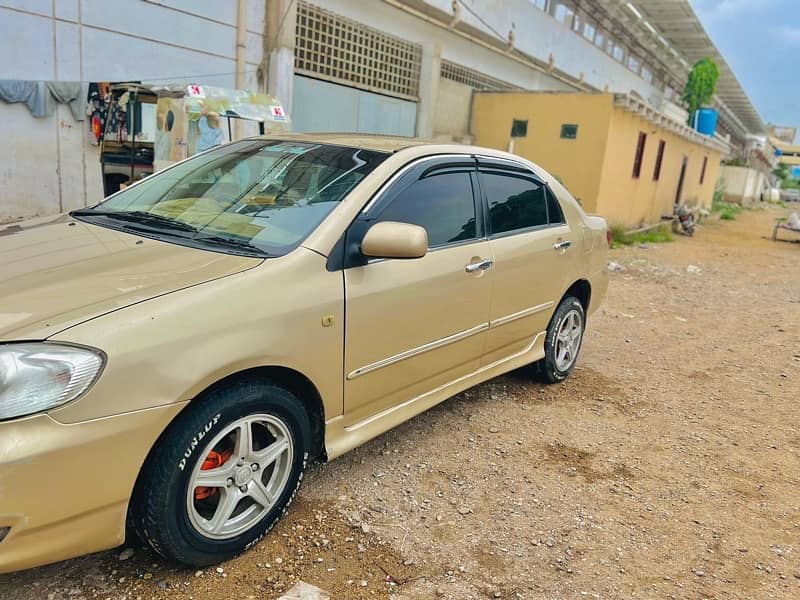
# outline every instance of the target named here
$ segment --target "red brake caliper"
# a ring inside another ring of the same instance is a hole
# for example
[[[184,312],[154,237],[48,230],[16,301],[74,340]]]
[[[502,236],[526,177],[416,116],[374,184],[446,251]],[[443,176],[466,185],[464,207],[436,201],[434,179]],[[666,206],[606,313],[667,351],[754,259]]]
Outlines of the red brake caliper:
[[[218,467],[224,464],[232,456],[233,452],[232,450],[226,450],[219,453],[214,450],[212,450],[205,459],[201,467],[201,470],[210,470]],[[196,500],[203,500],[215,495],[218,491],[216,487],[196,487],[194,494]]]

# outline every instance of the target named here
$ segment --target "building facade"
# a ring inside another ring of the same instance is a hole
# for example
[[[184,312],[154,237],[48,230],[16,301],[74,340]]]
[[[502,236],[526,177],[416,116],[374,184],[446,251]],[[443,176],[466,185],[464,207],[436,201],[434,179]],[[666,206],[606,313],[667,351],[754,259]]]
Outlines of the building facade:
[[[6,58],[0,67],[0,80],[181,82],[256,89],[261,86],[257,74],[263,58],[266,0],[211,1],[203,0],[0,0],[0,52]],[[58,213],[96,202],[103,198],[98,146],[91,144],[88,120],[77,121],[67,105],[59,104],[52,115],[35,118],[23,103],[9,104],[0,101],[0,166],[0,189],[4,190],[0,203],[0,222],[17,218]]]
[[[478,93],[474,99],[472,127],[477,144],[502,149],[513,148],[514,152],[539,164],[559,178],[588,212],[601,214],[613,224],[634,227],[656,223],[664,216],[672,216],[674,204],[710,208],[721,157],[728,149],[727,144],[697,133],[684,124],[657,111],[636,97],[624,94],[598,93],[593,94],[577,93],[510,92],[506,93]]]
[[[661,112],[680,120],[688,119],[678,100],[693,62],[708,55],[718,62],[722,75],[714,105],[720,111],[719,135],[730,142],[733,154],[746,154],[749,135],[764,135],[764,125],[729,67],[704,31],[687,0],[483,0],[370,0],[362,3],[349,0],[277,0],[272,19],[290,15],[284,22],[280,72],[294,72],[293,87],[278,95],[293,109],[299,130],[331,129],[340,126],[339,118],[364,130],[415,134],[422,137],[469,138],[467,117],[473,91],[541,90],[634,93]],[[398,122],[376,123],[370,119],[371,106],[380,102],[369,93],[397,99]],[[410,68],[399,75],[405,85],[399,87],[382,74],[398,79],[397,64],[390,59],[393,45],[410,58]],[[320,94],[338,108],[337,114],[308,116],[307,110]],[[333,89],[320,81],[340,86]]]
[[[763,124],[729,68],[705,34],[687,0],[319,0],[128,0],[0,0],[0,50],[10,57],[18,47],[27,49],[19,64],[3,64],[0,79],[185,81],[264,90],[279,98],[289,111],[295,131],[348,131],[390,134],[470,142],[474,93],[479,92],[537,91],[629,94],[676,122],[688,119],[678,99],[693,61],[701,55],[713,55],[723,74],[715,104],[720,111],[719,136],[729,142],[732,152],[745,151],[747,135],[762,133]],[[23,141],[0,156],[15,177],[3,180],[14,190],[13,199],[0,202],[0,219],[56,212],[99,199],[99,169],[96,155],[81,139],[86,127],[71,121],[64,105],[54,119],[33,123],[22,106],[0,104],[0,134]],[[38,164],[58,164],[58,170],[42,173]]]

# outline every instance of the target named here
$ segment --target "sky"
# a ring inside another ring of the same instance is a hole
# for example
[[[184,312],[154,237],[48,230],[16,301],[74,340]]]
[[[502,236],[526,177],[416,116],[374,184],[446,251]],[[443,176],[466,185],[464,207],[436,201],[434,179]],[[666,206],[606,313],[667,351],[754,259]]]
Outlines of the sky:
[[[735,74],[764,121],[768,123],[800,127],[800,0],[689,0],[707,32]]]

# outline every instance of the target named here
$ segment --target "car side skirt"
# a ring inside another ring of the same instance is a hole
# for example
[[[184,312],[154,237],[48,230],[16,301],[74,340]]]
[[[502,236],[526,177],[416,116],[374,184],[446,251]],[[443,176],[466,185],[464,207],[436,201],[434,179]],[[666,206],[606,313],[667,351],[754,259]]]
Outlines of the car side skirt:
[[[485,381],[545,357],[544,346],[546,331],[542,331],[522,350],[505,358],[483,366],[475,371],[401,403],[347,426],[342,415],[326,421],[326,450],[328,461],[336,458],[440,403],[458,393]]]

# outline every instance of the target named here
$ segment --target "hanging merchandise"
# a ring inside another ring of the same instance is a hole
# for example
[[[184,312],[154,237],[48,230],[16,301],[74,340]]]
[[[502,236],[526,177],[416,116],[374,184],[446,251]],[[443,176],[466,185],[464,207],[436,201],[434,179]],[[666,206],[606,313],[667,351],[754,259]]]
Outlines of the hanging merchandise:
[[[130,92],[125,92],[117,100],[114,108],[116,113],[116,122],[117,126],[116,131],[116,138],[118,142],[126,142],[128,139],[128,116],[127,111],[130,98]]]
[[[98,143],[102,140],[103,134],[103,120],[97,113],[92,116],[91,128],[91,132],[95,141],[96,146],[100,144]]]
[[[106,115],[100,153],[104,192],[108,195],[178,161],[236,138],[254,134],[255,126],[261,135],[289,132],[290,121],[279,100],[266,94],[220,88],[198,84],[173,84],[143,85],[135,82],[111,83],[109,97],[105,104]],[[98,86],[98,101],[95,113],[101,118],[99,98],[104,94]],[[240,124],[243,131],[234,133],[233,121]]]
[[[103,139],[110,98],[110,87],[107,82],[89,83],[86,113],[89,118],[89,141],[94,145],[99,145]]]
[[[87,107],[87,115],[91,116],[89,129],[91,143],[97,145],[105,139],[110,139],[120,142],[128,142],[130,137],[129,126],[130,118],[127,113],[130,102],[135,104],[136,96],[127,92],[117,97],[112,97],[111,86],[117,84],[111,84],[107,82],[90,83]]]

